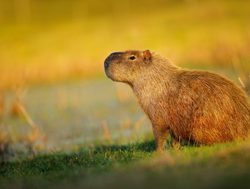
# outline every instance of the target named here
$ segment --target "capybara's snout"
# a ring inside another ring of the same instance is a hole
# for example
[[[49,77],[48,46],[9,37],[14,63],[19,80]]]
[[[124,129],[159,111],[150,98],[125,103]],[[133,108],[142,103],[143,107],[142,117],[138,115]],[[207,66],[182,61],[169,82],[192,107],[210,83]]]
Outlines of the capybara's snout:
[[[116,52],[112,53],[106,58],[104,62],[104,67],[106,71],[108,69],[110,64],[116,60],[117,60],[121,57],[122,53],[123,52]]]

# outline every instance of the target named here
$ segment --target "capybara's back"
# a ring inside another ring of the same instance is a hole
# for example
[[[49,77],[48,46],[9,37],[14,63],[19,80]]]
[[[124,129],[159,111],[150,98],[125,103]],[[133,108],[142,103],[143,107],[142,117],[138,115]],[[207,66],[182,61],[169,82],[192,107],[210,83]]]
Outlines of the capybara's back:
[[[152,122],[153,130],[157,145],[157,150],[163,150],[168,133],[172,136],[175,142],[182,141],[191,141],[198,144],[209,144],[225,142],[240,139],[244,139],[249,136],[250,130],[250,107],[249,100],[244,91],[229,80],[217,74],[203,71],[194,71],[183,69],[174,65],[164,58],[148,50],[146,51],[129,51],[112,53],[105,61],[105,71],[107,76],[113,80],[129,84],[132,88],[142,108]]]
[[[249,134],[250,128],[250,105],[244,92],[230,81],[216,74],[202,71],[182,71],[178,74],[177,79],[179,88],[177,96],[171,104],[173,107],[169,107],[172,111],[171,122],[173,132],[176,138],[190,140],[200,144],[211,144],[246,138]]]

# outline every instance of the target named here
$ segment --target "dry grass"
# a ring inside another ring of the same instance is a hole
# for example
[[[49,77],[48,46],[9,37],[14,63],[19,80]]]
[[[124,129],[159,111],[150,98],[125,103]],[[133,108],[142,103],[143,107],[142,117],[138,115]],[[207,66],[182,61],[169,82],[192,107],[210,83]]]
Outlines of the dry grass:
[[[4,115],[4,111],[5,107],[4,97],[2,95],[0,90],[0,121]]]
[[[25,157],[36,154],[37,151],[41,151],[44,147],[46,141],[46,137],[40,129],[35,123],[27,111],[22,101],[22,99],[25,94],[24,89],[19,88],[14,91],[15,96],[13,98],[11,103],[6,103],[6,100],[2,97],[0,100],[0,105],[1,110],[0,119],[0,162],[4,162],[9,161],[20,157],[19,153],[22,154],[26,151]],[[30,128],[28,129],[26,134],[21,135],[12,131],[16,130],[14,128],[10,129],[11,127],[6,119],[6,118],[10,117],[13,119],[23,119]]]
[[[243,70],[249,75],[250,47],[250,37],[248,1],[203,1],[198,3],[194,1],[172,2],[157,1],[153,3],[143,2],[145,6],[140,6],[142,1],[132,2],[139,7],[131,10],[131,0],[125,0],[122,7],[116,2],[112,0],[108,0],[105,4],[100,4],[95,1],[85,1],[81,3],[77,1],[46,2],[34,1],[30,7],[26,4],[18,5],[19,1],[13,2],[3,2],[2,7],[7,10],[16,7],[16,14],[10,15],[4,11],[0,16],[0,24],[2,16],[6,22],[0,30],[2,37],[0,48],[0,88],[9,88],[20,85],[24,82],[28,84],[38,84],[46,82],[50,83],[71,78],[79,77],[84,78],[95,75],[103,75],[103,60],[112,51],[128,49],[150,49],[158,52],[168,57],[178,64],[192,64],[231,67],[236,62],[244,66]],[[29,14],[19,15],[26,12],[31,12]],[[17,3],[15,6],[11,6],[11,3]],[[121,99],[127,97],[120,95]],[[24,18],[21,22],[19,17]]]
[[[97,68],[97,65],[89,65],[89,66],[82,62],[79,63],[69,62],[66,64],[49,65],[48,69],[48,64],[28,66],[24,65],[18,65],[12,66],[10,65],[6,66],[2,65],[0,79],[1,83],[0,84],[0,89],[4,90],[5,89],[11,89],[19,88],[23,86],[33,84],[54,83],[57,81],[73,78],[87,78],[91,76],[96,75],[96,70],[100,70],[100,68]]]
[[[112,140],[112,136],[110,130],[106,121],[103,121],[101,125],[102,129],[103,129],[103,133],[102,136],[104,141],[106,141],[111,142]]]

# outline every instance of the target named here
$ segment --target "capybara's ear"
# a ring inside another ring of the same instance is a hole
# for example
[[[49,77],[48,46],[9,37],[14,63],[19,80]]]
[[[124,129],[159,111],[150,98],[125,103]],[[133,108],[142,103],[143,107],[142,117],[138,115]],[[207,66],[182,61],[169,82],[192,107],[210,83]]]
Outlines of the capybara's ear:
[[[144,62],[149,63],[150,63],[152,59],[152,55],[150,51],[151,50],[147,50],[143,51],[143,56]]]

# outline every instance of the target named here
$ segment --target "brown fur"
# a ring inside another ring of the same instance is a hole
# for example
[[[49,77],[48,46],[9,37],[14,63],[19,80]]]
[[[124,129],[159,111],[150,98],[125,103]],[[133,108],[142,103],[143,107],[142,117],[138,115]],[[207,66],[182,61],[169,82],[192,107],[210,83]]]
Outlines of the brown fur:
[[[173,137],[174,141],[190,141],[198,144],[202,144],[206,145],[225,142],[240,139],[244,139],[249,135],[250,127],[250,104],[244,91],[227,79],[217,74],[204,71],[193,71],[180,68],[174,65],[164,58],[147,50],[148,51],[129,51],[113,53],[105,60],[105,69],[106,75],[114,81],[125,82],[131,86],[142,108],[148,116],[152,123],[155,138],[157,146],[157,150],[163,150],[165,145],[166,139],[169,134]]]

